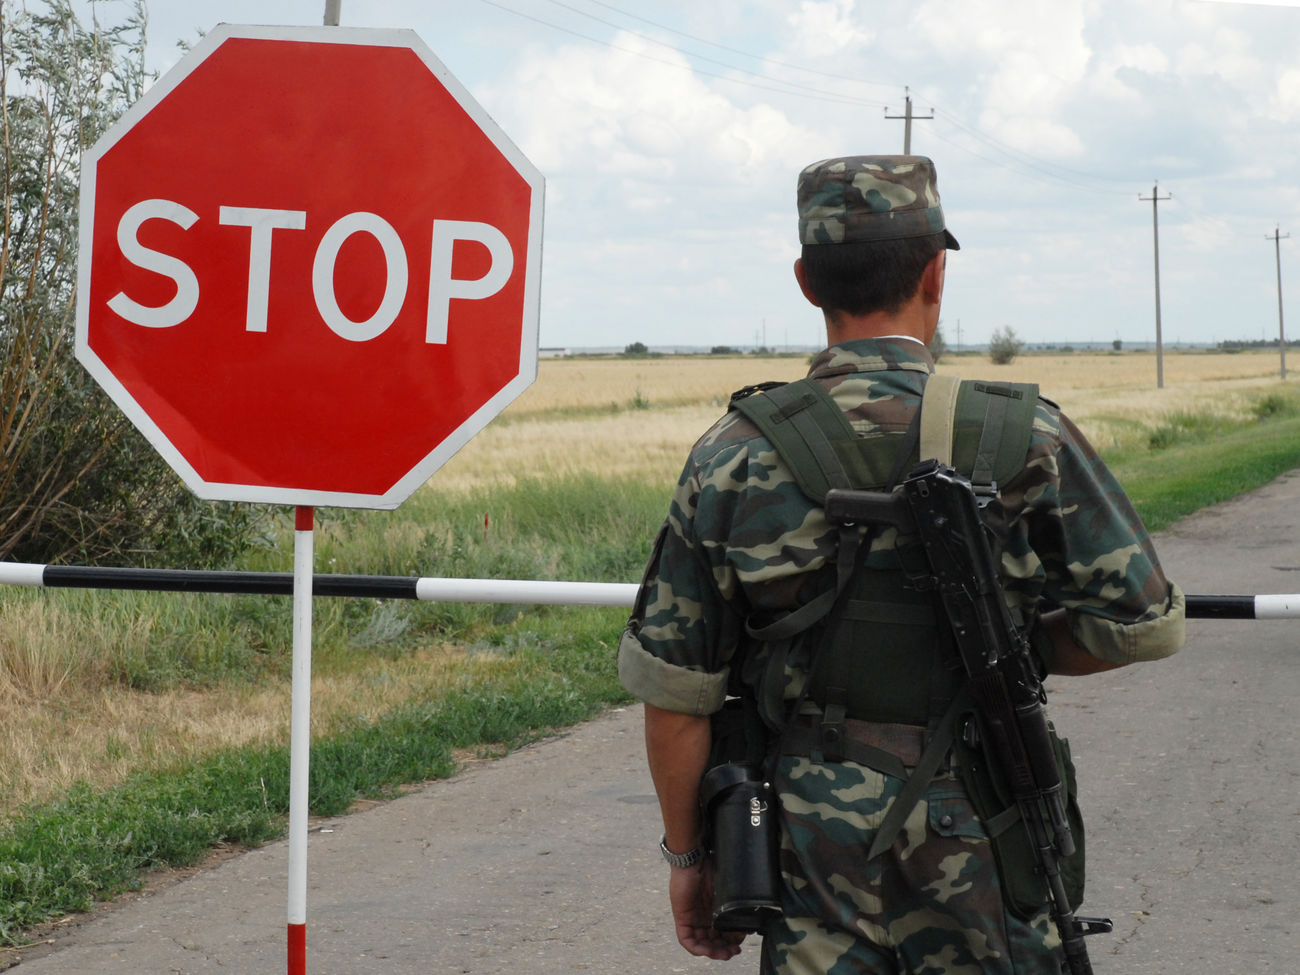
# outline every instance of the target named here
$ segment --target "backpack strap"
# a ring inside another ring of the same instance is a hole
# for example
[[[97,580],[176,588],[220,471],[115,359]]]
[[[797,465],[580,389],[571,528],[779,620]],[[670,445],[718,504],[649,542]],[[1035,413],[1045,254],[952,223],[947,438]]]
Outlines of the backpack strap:
[[[745,388],[733,396],[731,405],[757,426],[792,472],[802,492],[820,507],[829,488],[893,487],[901,478],[909,460],[915,463],[919,433],[919,414],[905,434],[895,434],[872,445],[858,437],[846,417],[823,386],[814,380],[806,379],[787,384]],[[767,692],[759,707],[766,720],[775,728],[785,725],[780,697],[785,660],[794,639],[834,613],[855,571],[858,553],[874,532],[842,525],[837,549],[835,586],[785,616],[761,626],[745,623],[749,638],[772,645],[767,671],[760,684]]]
[[[957,400],[961,382],[958,377],[935,373],[928,378],[922,398],[920,436],[920,458],[933,459],[951,467]]]
[[[746,416],[772,444],[794,475],[803,493],[820,505],[830,488],[851,488],[862,474],[846,447],[855,439],[851,425],[820,384],[807,378],[736,399],[732,398],[731,406]]]
[[[1038,397],[1038,386],[1034,384],[970,380],[961,382],[954,410],[952,437],[953,466],[968,477],[976,488],[984,488],[989,497],[1015,476],[1023,467],[1032,432]]]
[[[822,385],[813,379],[804,379],[752,394],[744,390],[731,400],[731,407],[748,417],[769,441],[788,466],[802,492],[817,505],[823,505],[828,489],[875,489],[892,482],[909,457],[900,458],[900,449],[917,460],[916,448],[906,443],[913,433],[892,433],[872,439],[860,439],[841,409]]]

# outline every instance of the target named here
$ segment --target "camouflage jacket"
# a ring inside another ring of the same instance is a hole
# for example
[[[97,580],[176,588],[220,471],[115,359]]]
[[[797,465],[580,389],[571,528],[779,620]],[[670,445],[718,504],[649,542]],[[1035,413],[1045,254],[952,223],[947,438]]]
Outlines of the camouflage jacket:
[[[694,714],[712,714],[725,699],[731,666],[746,643],[746,619],[769,621],[804,604],[833,585],[838,532],[802,492],[768,440],[741,414],[732,410],[693,445],[645,574],[636,609],[619,644],[619,679],[636,697],[665,709]],[[1002,487],[983,515],[1002,545],[1001,574],[1009,605],[1027,621],[1041,609],[1065,608],[1075,639],[1097,657],[1120,664],[1167,656],[1182,646],[1184,617],[1183,594],[1165,578],[1148,536],[1126,495],[1078,429],[1050,401],[1039,399],[1024,469]],[[934,363],[922,344],[905,339],[857,340],[828,348],[815,358],[809,375],[824,383],[861,437],[906,431]]]

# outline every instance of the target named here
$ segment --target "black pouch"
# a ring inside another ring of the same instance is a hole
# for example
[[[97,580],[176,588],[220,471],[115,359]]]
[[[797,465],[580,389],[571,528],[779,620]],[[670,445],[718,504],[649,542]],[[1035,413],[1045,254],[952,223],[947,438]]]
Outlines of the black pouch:
[[[1003,775],[980,746],[970,744],[960,735],[954,745],[961,779],[988,834],[1001,880],[1005,906],[1017,917],[1028,920],[1047,904],[1049,897],[1046,883],[1039,870],[1028,832]],[[1049,723],[1051,739],[1066,797],[1066,816],[1075,845],[1075,852],[1062,859],[1060,865],[1061,875],[1071,910],[1082,904],[1085,882],[1085,844],[1083,820],[1077,798],[1077,780],[1067,739],[1061,738]]]
[[[719,930],[760,932],[768,921],[780,915],[779,827],[776,819],[777,800],[766,770],[767,734],[753,701],[732,698],[713,717],[713,746],[709,769],[701,780],[700,794],[707,831],[707,846],[713,867],[713,924]]]

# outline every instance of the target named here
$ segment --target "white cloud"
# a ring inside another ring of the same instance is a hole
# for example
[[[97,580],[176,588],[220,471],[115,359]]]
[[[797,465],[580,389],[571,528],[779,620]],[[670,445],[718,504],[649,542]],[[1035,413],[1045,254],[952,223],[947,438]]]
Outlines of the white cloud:
[[[970,77],[967,89],[982,106],[979,110],[980,126],[990,135],[1017,149],[1049,157],[1073,157],[1083,151],[1083,142],[1064,118],[1062,108],[1084,77],[1092,54],[1084,36],[1084,12],[1079,0],[1046,4],[1027,0],[931,0],[918,11],[911,25],[936,48],[937,54],[962,66],[969,65]]]
[[[506,105],[520,145],[543,171],[558,173],[596,172],[652,181],[736,183],[742,174],[784,162],[789,146],[809,135],[771,106],[742,107],[719,91],[724,82],[705,83],[681,54],[658,47],[633,34],[616,34],[609,48],[562,48],[535,54],[518,64],[512,79],[494,86],[490,94],[495,104]]]
[[[1097,59],[1090,82],[1093,91],[1100,97],[1123,101],[1135,101],[1141,98],[1140,90],[1124,78],[1140,75],[1159,76],[1166,74],[1170,69],[1170,60],[1167,54],[1152,42],[1138,44],[1122,44]]]
[[[809,59],[813,63],[843,51],[866,47],[875,39],[875,32],[856,23],[853,16],[856,0],[803,0],[797,11],[785,18],[793,33],[788,46],[797,56]]]
[[[1256,88],[1262,79],[1264,66],[1254,51],[1250,36],[1239,30],[1220,25],[1210,29],[1202,36],[1188,43],[1179,50],[1176,60],[1176,72],[1183,77],[1201,77],[1216,78],[1244,93]]]
[[[1278,121],[1293,121],[1300,120],[1300,68],[1285,68],[1279,73],[1272,99],[1269,104],[1269,116]]]

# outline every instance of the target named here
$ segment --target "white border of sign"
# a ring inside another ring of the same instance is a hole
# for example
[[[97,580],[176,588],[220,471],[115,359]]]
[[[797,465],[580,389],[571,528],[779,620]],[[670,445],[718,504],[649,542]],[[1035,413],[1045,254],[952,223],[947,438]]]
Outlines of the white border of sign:
[[[537,370],[544,191],[544,177],[414,32],[404,29],[254,26],[221,24],[205,36],[83,155],[79,220],[80,233],[75,345],[77,358],[197,496],[209,500],[223,500],[303,506],[334,506],[385,509],[396,508],[536,379]],[[91,258],[94,242],[95,182],[98,160],[224,42],[232,38],[242,38],[408,48],[416,54],[531,187],[522,331],[518,375],[382,495],[306,490],[207,482],[196,471],[88,345]]]

